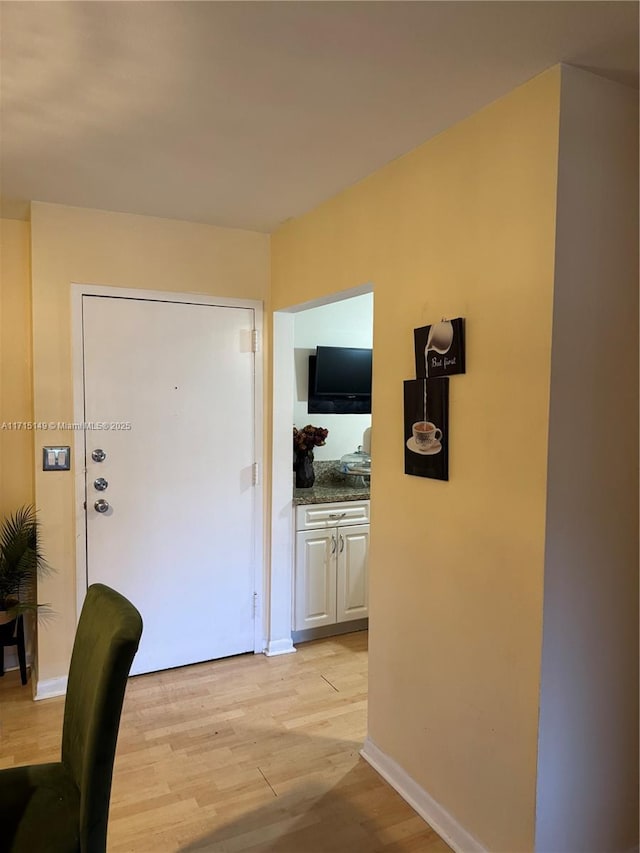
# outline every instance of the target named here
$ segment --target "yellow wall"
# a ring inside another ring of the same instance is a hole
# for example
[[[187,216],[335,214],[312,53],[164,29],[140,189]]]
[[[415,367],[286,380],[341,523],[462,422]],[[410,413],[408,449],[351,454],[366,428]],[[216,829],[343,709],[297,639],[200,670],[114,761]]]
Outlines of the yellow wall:
[[[15,220],[1,219],[0,224],[0,423],[32,423],[33,409],[31,374],[31,307],[30,284],[30,229],[28,223]],[[22,429],[18,430],[0,429],[0,517],[22,505],[33,502],[33,433]]]
[[[276,310],[370,281],[374,284],[374,378],[372,511],[369,734],[375,745],[392,758],[482,844],[492,851],[525,851],[533,846],[545,521],[545,504],[559,115],[560,70],[556,67],[276,232],[272,242],[272,307]],[[467,375],[451,378],[450,427],[450,480],[447,484],[403,474],[403,380],[414,376],[413,329],[443,317],[467,317]]]
[[[206,293],[218,296],[264,300],[269,280],[269,235],[192,223],[38,203],[33,203],[31,212],[32,250],[34,413],[35,421],[73,421],[70,283],[96,284],[167,291]],[[43,521],[43,538],[49,559],[57,571],[39,585],[40,601],[48,601],[57,616],[39,629],[38,650],[39,681],[44,682],[66,676],[76,621],[75,536],[73,475],[65,472],[41,472],[41,444],[73,444],[70,432],[48,432],[35,434],[36,501]]]

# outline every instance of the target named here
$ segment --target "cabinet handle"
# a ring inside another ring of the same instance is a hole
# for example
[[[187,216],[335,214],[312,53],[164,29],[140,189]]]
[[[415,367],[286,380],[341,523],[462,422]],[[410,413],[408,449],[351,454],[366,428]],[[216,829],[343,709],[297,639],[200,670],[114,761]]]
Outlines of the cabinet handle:
[[[336,539],[332,534],[331,539],[332,546],[331,553],[332,555],[336,553],[337,543]]]
[[[342,535],[340,533],[340,553],[342,553],[344,549],[344,539]]]
[[[344,511],[340,513],[329,513],[329,518],[335,519],[344,518],[346,515],[346,511]]]

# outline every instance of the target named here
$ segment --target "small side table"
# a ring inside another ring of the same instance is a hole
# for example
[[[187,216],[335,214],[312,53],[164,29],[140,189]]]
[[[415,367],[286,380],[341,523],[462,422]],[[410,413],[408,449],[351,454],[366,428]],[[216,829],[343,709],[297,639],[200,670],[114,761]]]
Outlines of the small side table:
[[[4,647],[16,646],[18,655],[19,665],[22,685],[26,685],[27,681],[26,659],[23,614],[19,614],[16,619],[16,627],[12,636],[6,637],[0,633],[0,677],[4,676]]]

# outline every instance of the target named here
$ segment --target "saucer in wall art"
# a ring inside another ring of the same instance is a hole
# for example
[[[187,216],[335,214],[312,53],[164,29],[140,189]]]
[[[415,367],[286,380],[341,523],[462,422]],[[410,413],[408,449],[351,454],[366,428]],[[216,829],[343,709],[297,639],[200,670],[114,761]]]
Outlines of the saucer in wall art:
[[[435,440],[431,444],[424,448],[419,446],[413,437],[411,437],[406,441],[406,445],[409,450],[422,456],[434,455],[438,453],[442,450],[442,445],[439,440]]]

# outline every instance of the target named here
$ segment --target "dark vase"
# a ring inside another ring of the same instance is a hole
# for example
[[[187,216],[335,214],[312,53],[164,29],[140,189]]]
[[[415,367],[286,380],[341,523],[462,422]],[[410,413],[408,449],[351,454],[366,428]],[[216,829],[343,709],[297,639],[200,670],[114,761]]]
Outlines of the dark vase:
[[[313,466],[313,453],[310,451],[296,453],[296,463],[295,467],[296,475],[296,488],[311,488],[315,480],[315,472]]]

